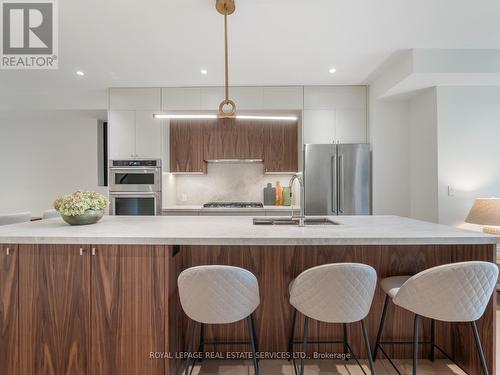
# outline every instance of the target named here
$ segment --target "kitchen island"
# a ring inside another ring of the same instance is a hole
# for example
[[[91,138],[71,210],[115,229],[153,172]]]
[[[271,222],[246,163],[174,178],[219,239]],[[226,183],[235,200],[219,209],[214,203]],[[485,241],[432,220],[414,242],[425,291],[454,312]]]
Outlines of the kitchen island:
[[[286,351],[291,327],[292,309],[288,302],[288,284],[304,270],[317,265],[335,262],[359,262],[374,266],[380,278],[396,275],[411,274],[436,265],[469,260],[495,261],[497,237],[394,216],[331,217],[338,225],[286,226],[253,226],[251,217],[106,217],[97,225],[72,227],[57,219],[0,227],[0,344],[0,374],[176,374],[182,367],[183,361],[175,355],[185,350],[188,322],[180,307],[176,281],[180,272],[188,267],[205,264],[227,264],[243,267],[254,273],[259,280],[261,303],[254,315],[259,351],[274,354]],[[437,323],[435,340],[451,357],[472,374],[481,373],[470,327],[466,324]],[[495,316],[496,294],[478,324],[490,373],[495,374]],[[412,336],[413,315],[401,309],[390,308],[383,340],[410,341]],[[208,326],[205,334],[208,341],[247,340],[247,331],[243,322],[226,326]],[[370,339],[374,342],[383,305],[384,294],[378,287],[367,322]],[[343,327],[320,323],[309,326],[311,339],[339,338]],[[366,358],[359,327],[352,323],[348,331],[352,348]],[[384,348],[393,358],[411,358],[411,345]],[[315,343],[309,350],[317,352],[343,352],[341,345]],[[215,351],[249,351],[245,345],[216,346]],[[430,341],[430,322],[424,320],[421,340]],[[421,347],[420,353],[427,357],[429,348]]]

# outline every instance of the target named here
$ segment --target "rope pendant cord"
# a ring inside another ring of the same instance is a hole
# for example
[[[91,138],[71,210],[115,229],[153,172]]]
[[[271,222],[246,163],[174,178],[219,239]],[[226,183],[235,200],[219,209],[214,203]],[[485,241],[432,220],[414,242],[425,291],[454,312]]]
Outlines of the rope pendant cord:
[[[229,100],[229,86],[228,77],[229,79],[228,70],[228,43],[227,22],[227,8],[225,7],[226,8],[226,12],[224,15],[224,24],[225,44],[225,101]]]
[[[224,15],[224,47],[225,77],[224,100],[220,103],[219,108],[219,118],[234,118],[236,111],[236,106],[234,102],[229,97],[229,63],[228,40],[228,16],[234,12],[234,3],[232,3],[228,0],[220,0],[219,7],[217,8],[219,12]]]

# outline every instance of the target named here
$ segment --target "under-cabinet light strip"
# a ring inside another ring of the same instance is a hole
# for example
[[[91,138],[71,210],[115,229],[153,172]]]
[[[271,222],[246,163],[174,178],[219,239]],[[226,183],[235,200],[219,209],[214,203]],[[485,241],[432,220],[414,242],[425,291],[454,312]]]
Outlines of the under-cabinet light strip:
[[[214,114],[188,114],[184,115],[178,114],[154,114],[153,117],[157,119],[217,119],[218,116]],[[267,120],[290,121],[296,121],[298,117],[294,116],[268,116],[246,115],[238,115],[233,118],[244,120]]]
[[[190,114],[183,115],[177,114],[154,114],[153,117],[157,119],[216,119],[218,116],[214,114],[213,115],[209,114],[192,115]]]
[[[246,115],[238,115],[237,114],[236,119],[242,119],[263,120],[272,120],[291,121],[296,121],[298,117],[294,116],[266,116]]]

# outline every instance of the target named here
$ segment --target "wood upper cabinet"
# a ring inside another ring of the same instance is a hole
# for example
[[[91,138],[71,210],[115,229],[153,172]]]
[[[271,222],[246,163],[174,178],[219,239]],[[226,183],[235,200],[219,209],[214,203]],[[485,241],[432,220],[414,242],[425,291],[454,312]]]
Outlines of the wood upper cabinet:
[[[0,245],[0,374],[19,374],[19,315],[18,292],[19,292],[18,281],[19,270],[18,265],[18,256],[17,245]]]
[[[298,122],[273,121],[271,122],[266,122],[266,126],[264,130],[265,143],[264,144],[264,172],[269,173],[298,172]]]
[[[20,341],[19,351],[21,354],[20,375],[58,375],[62,374],[87,375],[90,367],[89,345],[90,341],[90,257],[86,248],[75,245],[19,245],[19,319]]]
[[[263,159],[266,173],[296,172],[298,167],[298,121],[293,122],[250,120],[220,119],[208,121],[190,120],[170,121],[170,164],[171,172],[197,173],[201,172],[206,173],[206,160],[232,159]]]
[[[207,123],[204,129],[204,160],[229,159],[263,159],[263,148],[264,136],[262,123],[253,121],[238,121],[234,119],[222,119]]]
[[[166,360],[150,358],[150,352],[164,353],[166,349],[166,318],[167,310],[166,299],[167,277],[166,273],[168,248],[163,246],[126,246],[110,245],[96,247],[96,255],[92,257],[92,310],[91,314],[92,330],[91,354],[92,360],[90,375],[107,375],[111,374],[130,375],[142,374],[157,375],[166,374]]]
[[[207,125],[206,121],[186,120],[170,120],[170,172],[199,173],[206,173],[206,163],[203,154],[204,143],[203,139],[204,135],[204,129]]]

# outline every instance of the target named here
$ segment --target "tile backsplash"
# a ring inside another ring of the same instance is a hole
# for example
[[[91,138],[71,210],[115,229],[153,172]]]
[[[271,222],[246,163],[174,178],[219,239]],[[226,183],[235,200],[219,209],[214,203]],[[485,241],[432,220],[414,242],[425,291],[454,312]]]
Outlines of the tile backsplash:
[[[290,179],[293,175],[268,175],[264,174],[264,168],[262,163],[208,163],[208,173],[205,175],[176,175],[168,174],[164,179],[163,190],[164,200],[164,206],[183,205],[201,205],[204,203],[212,201],[252,201],[263,202],[263,188],[269,183],[275,185],[276,181],[280,182],[282,186],[288,186]],[[294,196],[298,197],[297,186],[295,183]],[[293,200],[291,204],[297,204]]]

